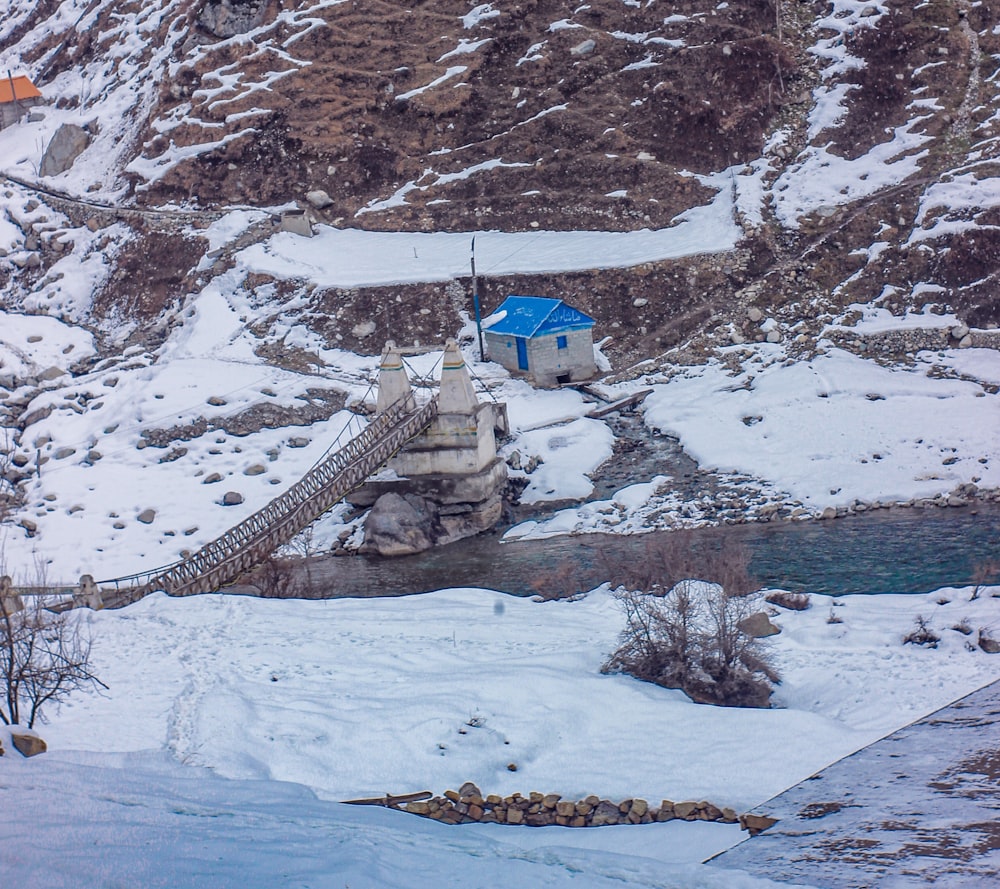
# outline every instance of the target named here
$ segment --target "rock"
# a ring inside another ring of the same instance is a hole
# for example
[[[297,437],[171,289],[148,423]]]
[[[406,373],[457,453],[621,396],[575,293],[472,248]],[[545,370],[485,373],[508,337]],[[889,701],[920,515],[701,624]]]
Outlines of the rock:
[[[37,524],[32,520],[27,518],[23,518],[19,521],[19,525],[27,532],[29,536],[33,536],[37,531]]]
[[[51,366],[42,371],[38,376],[38,380],[42,382],[52,381],[66,374],[66,371],[56,366]]]
[[[376,323],[371,320],[362,322],[354,326],[351,331],[353,336],[360,339],[366,338],[374,333],[376,329]]]
[[[406,812],[425,816],[430,814],[430,806],[428,802],[424,801],[413,801],[406,803],[405,808]]]
[[[756,638],[763,638],[780,633],[780,628],[771,623],[768,616],[765,612],[757,612],[746,617],[737,624],[738,629],[747,635]]]
[[[87,454],[87,462],[92,464],[97,462],[104,456],[101,452],[95,449],[90,449]]]
[[[224,496],[222,500],[222,505],[227,506],[238,505],[244,503],[244,497],[241,493],[233,491],[228,491]]]
[[[753,323],[759,323],[763,318],[763,312],[758,308],[752,305],[747,311],[747,318]]]
[[[648,304],[648,300],[644,298],[637,298],[633,300],[633,306],[637,308],[642,308]]]
[[[781,341],[781,335],[779,331],[774,328],[767,333],[766,338],[767,343],[777,343]]]
[[[406,555],[424,551],[432,547],[439,527],[438,509],[434,503],[414,495],[401,496],[390,492],[380,496],[373,506],[364,524],[364,548],[384,556]]]
[[[334,202],[327,192],[319,189],[309,191],[306,195],[306,201],[316,209],[322,210],[332,205]]]
[[[62,447],[53,452],[53,459],[60,460],[64,459],[76,453],[75,449],[70,447]]]
[[[222,475],[216,472],[206,476],[202,483],[203,484],[211,484],[216,483],[222,480]]]
[[[672,820],[675,818],[674,803],[670,800],[662,800],[660,808],[658,809],[656,818],[657,822],[664,822]]]
[[[593,811],[590,820],[590,824],[595,827],[609,825],[615,825],[621,823],[622,817],[620,812],[618,806],[606,800],[601,800]]]
[[[596,47],[596,42],[592,39],[588,39],[573,47],[570,51],[572,55],[577,57],[587,55],[594,51]]]
[[[674,803],[673,809],[675,818],[687,820],[694,820],[698,806],[696,802],[689,801]]]
[[[207,403],[212,406],[223,406],[227,403],[225,398],[218,396],[212,396],[207,399]]]
[[[467,797],[469,798],[474,797],[482,797],[481,791],[477,785],[472,782],[466,782],[460,787],[459,791],[460,797]]]
[[[745,343],[746,339],[742,332],[738,329],[734,328],[730,334],[730,340],[733,345],[740,345]]]
[[[288,448],[302,448],[306,447],[310,444],[311,440],[308,438],[300,436],[295,436],[288,439]]]
[[[59,175],[69,169],[77,158],[88,146],[90,142],[90,135],[82,127],[72,124],[62,124],[51,139],[42,159],[39,174],[43,177]]]
[[[509,824],[519,824],[523,823],[524,817],[524,813],[518,808],[512,807],[507,809],[506,818],[506,822]]]
[[[11,740],[14,747],[25,757],[32,757],[47,751],[47,746],[45,741],[34,733],[11,731]]]
[[[838,513],[836,507],[830,506],[824,508],[820,515],[820,518],[826,520],[832,519],[837,517]]]
[[[714,822],[722,819],[723,814],[721,809],[709,802],[702,802],[699,807],[698,814],[698,820]]]
[[[966,324],[961,323],[951,328],[950,335],[957,340],[961,340],[970,333],[970,329]]]
[[[1000,653],[1000,640],[996,640],[990,637],[981,634],[978,643],[981,650],[989,654],[995,654]]]
[[[966,335],[960,340],[958,344],[959,348],[968,348],[972,346],[972,339],[971,335]]]
[[[156,510],[152,508],[147,508],[138,514],[136,518],[137,521],[146,525],[150,524],[154,521],[156,514]]]
[[[739,816],[739,822],[742,829],[748,831],[751,836],[755,836],[777,823],[777,819],[766,816],[751,814],[750,813]]]
[[[244,469],[244,475],[249,476],[254,476],[262,474],[266,472],[266,468],[260,464],[254,464]]]

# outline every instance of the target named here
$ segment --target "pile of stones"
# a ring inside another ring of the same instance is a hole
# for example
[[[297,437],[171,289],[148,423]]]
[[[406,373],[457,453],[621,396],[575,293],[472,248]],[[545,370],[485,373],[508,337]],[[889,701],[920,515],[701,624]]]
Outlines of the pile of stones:
[[[483,796],[476,784],[467,781],[459,791],[449,790],[442,796],[433,796],[429,792],[367,801],[450,824],[487,823],[534,826],[596,827],[612,825],[645,824],[675,820],[739,823],[746,829],[751,829],[749,821],[761,816],[740,816],[731,808],[717,806],[707,801],[674,802],[666,799],[654,808],[645,800],[636,798],[615,802],[592,795],[580,800],[565,800],[558,794],[531,793],[526,797],[518,793],[505,797],[494,795]]]

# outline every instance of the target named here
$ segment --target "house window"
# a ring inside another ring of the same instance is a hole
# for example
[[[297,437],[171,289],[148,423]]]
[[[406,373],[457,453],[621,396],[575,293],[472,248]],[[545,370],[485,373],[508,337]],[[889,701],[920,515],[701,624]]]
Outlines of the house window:
[[[567,348],[567,338],[565,335],[557,336],[557,349],[563,350]]]

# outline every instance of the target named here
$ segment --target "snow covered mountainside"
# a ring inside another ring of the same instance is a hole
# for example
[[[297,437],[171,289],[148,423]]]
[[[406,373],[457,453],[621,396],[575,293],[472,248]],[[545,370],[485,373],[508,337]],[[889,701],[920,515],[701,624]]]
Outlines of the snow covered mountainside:
[[[0,133],[6,175],[0,245],[7,306],[54,313],[95,326],[107,344],[151,331],[231,264],[229,251],[198,236],[217,214],[235,207],[274,210],[318,192],[316,217],[339,228],[423,232],[633,231],[670,228],[710,204],[723,211],[733,232],[670,252],[629,250],[588,263],[509,267],[501,255],[481,264],[491,305],[512,289],[564,294],[598,319],[600,333],[628,329],[612,350],[623,357],[648,356],[700,333],[727,336],[751,303],[777,313],[790,326],[847,305],[878,300],[897,315],[931,304],[952,309],[974,328],[997,322],[998,104],[1000,13],[995,2],[700,2],[447,2],[369,6],[338,0],[51,1],[10,5],[0,26],[0,64],[35,78],[47,101],[41,120],[25,121]],[[307,269],[262,272],[240,282],[265,298],[299,296],[302,320],[328,340],[371,353],[386,338],[427,341],[455,325],[470,296],[461,260],[441,279],[387,254],[378,280],[312,279]],[[43,154],[61,123],[81,126],[90,142],[68,169],[43,175]],[[387,268],[427,314],[385,311],[398,292],[355,288],[386,283]],[[266,244],[272,217],[260,215],[245,240]],[[367,320],[376,324],[376,335],[353,332]],[[585,269],[624,267],[595,276]]]
[[[192,551],[285,489],[341,435],[356,433],[385,339],[430,350],[412,364],[429,373],[444,337],[461,332],[468,362],[510,407],[518,452],[544,461],[530,478],[525,500],[586,499],[593,469],[617,452],[613,434],[577,393],[535,393],[489,364],[473,362],[469,244],[474,233],[485,310],[512,291],[561,296],[593,315],[615,373],[606,379],[607,397],[654,386],[645,419],[652,432],[673,435],[704,470],[721,476],[719,491],[682,500],[660,470],[632,480],[641,487],[532,531],[635,530],[681,522],[812,516],[918,501],[967,503],[997,490],[998,386],[997,138],[1000,14],[995,3],[672,3],[604,0],[581,6],[563,3],[364,5],[336,0],[271,2],[50,0],[10,5],[0,25],[0,67],[31,75],[47,100],[0,133],[5,180],[0,188],[0,407],[6,559],[20,571],[40,559],[52,578],[109,577],[164,564]],[[315,238],[276,231],[279,212],[297,206],[314,215]],[[574,421],[553,431],[534,428],[553,417]],[[69,132],[76,149],[53,151]]]

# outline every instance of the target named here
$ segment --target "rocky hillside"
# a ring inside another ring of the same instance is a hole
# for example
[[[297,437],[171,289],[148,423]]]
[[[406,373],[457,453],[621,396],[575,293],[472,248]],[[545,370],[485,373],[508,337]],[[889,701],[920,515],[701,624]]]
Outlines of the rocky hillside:
[[[876,302],[898,315],[933,304],[980,328],[1000,323],[1000,99],[1000,3],[935,0],[924,2],[635,0],[366,3],[343,0],[41,0],[8,13],[0,27],[2,67],[31,75],[49,104],[0,134],[7,183],[0,195],[0,274],[7,308],[57,314],[93,327],[106,342],[154,342],[178,308],[233,268],[232,252],[273,234],[273,216],[257,216],[238,241],[218,244],[200,234],[229,209],[307,206],[321,224],[381,231],[623,231],[664,228],[725,192],[743,236],[736,248],[595,271],[488,280],[483,289],[488,309],[511,290],[564,295],[598,318],[598,333],[630,331],[610,348],[623,364],[706,335],[726,340],[762,337],[746,310],[755,306],[806,338],[847,305]],[[296,315],[330,342],[370,354],[386,336],[426,342],[456,328],[471,296],[468,282],[411,282],[404,288],[346,288],[261,273],[241,282],[251,290],[294,302]],[[82,151],[54,167],[45,152],[64,123],[80,128]],[[385,305],[401,297],[413,310],[383,321]]]

